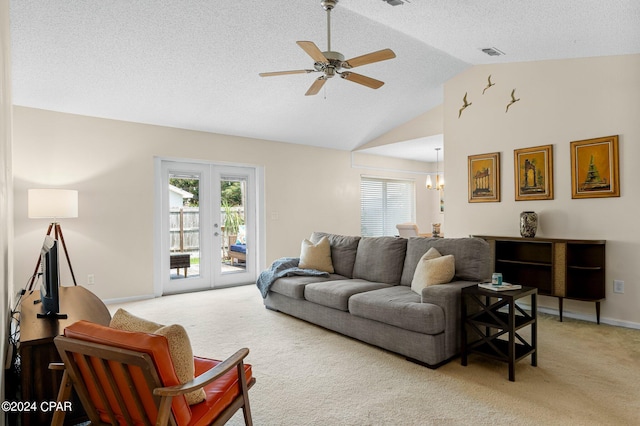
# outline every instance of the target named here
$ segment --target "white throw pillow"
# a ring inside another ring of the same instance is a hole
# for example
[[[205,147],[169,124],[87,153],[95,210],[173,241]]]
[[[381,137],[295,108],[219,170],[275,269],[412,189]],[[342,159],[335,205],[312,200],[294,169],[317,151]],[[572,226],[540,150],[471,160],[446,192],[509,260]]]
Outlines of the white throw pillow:
[[[435,248],[430,248],[421,258],[417,265],[411,285],[411,289],[418,294],[422,295],[422,289],[428,286],[450,282],[453,278],[455,274],[455,260],[453,255],[442,256]]]
[[[305,269],[312,269],[330,273],[334,273],[334,268],[332,264],[330,243],[326,236],[323,236],[316,245],[306,239],[302,241],[299,267]]]

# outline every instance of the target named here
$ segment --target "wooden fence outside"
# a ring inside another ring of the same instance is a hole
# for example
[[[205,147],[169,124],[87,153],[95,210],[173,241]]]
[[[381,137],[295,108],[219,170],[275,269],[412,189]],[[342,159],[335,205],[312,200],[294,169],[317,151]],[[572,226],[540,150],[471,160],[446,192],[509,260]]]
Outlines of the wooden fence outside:
[[[170,240],[170,250],[172,253],[177,252],[199,251],[200,248],[199,235],[200,228],[199,223],[200,216],[198,207],[183,207],[179,208],[171,208],[169,214]],[[224,223],[225,214],[223,209],[221,212],[221,222]],[[243,212],[242,208],[234,208],[239,210]]]
[[[200,216],[198,208],[190,207],[184,207],[177,209],[171,209],[169,213],[170,241],[170,252],[198,251],[200,247],[199,236],[199,220]]]

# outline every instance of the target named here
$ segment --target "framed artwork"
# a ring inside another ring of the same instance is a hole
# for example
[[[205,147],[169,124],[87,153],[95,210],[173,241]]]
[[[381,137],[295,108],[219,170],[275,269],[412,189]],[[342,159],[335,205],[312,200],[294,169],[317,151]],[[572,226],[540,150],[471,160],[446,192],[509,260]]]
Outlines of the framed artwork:
[[[468,156],[468,202],[500,202],[500,152]]]
[[[441,188],[439,190],[439,199],[440,213],[444,213],[444,190],[445,189]]]
[[[543,146],[533,147],[514,150],[515,201],[532,200],[550,200],[554,198],[553,189],[553,145],[545,145]]]
[[[571,166],[572,198],[620,197],[619,174],[618,135],[605,137],[571,142]]]

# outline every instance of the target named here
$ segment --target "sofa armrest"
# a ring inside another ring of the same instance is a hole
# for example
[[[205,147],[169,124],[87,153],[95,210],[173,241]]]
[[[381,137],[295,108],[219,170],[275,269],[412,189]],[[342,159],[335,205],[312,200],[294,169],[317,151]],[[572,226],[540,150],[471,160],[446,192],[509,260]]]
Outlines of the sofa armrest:
[[[428,286],[422,290],[422,302],[434,304],[441,307],[444,312],[445,318],[445,349],[448,357],[452,357],[456,355],[460,352],[461,342],[461,335],[460,331],[461,323],[461,289],[470,286],[478,284],[474,281],[455,281],[450,283]]]

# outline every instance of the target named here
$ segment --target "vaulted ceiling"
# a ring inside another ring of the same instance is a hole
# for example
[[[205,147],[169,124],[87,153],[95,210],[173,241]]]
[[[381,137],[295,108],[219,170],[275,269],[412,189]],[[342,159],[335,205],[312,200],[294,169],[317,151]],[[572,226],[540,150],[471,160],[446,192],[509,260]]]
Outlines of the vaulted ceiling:
[[[386,82],[376,90],[339,78],[329,79],[317,96],[304,95],[318,74],[300,74],[261,78],[259,72],[313,68],[313,61],[295,42],[301,40],[313,41],[321,50],[327,50],[327,19],[319,0],[268,1],[262,0],[183,0],[179,1],[131,0],[11,0],[11,15],[13,98],[16,105],[108,118],[346,150],[357,148],[443,102],[443,83],[472,65],[640,53],[640,2],[636,0],[538,0],[532,3],[507,0],[407,0],[395,7],[382,0],[340,0],[331,15],[331,48],[349,58],[386,48],[393,49],[397,58],[358,67],[356,72]],[[504,56],[487,56],[482,48],[497,48]]]

